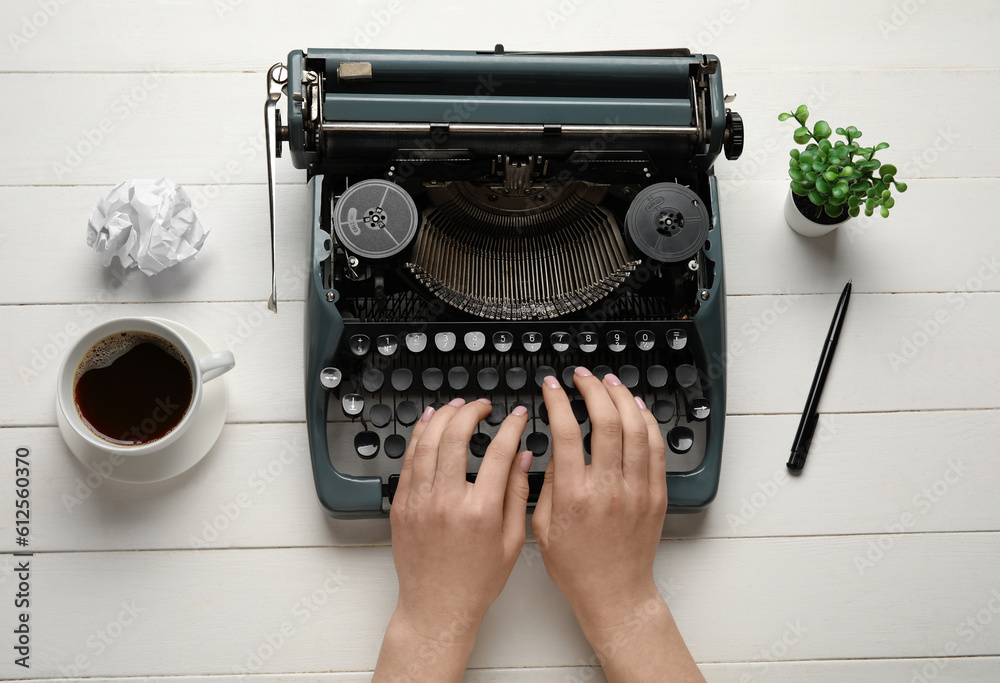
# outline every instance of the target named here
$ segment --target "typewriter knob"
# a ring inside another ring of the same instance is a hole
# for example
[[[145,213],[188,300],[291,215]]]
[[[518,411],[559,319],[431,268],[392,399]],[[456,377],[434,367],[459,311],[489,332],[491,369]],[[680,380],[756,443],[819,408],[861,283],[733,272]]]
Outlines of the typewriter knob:
[[[739,158],[743,150],[744,142],[744,125],[741,117],[738,113],[727,110],[726,116],[724,148],[725,155],[728,160],[735,160]]]
[[[394,183],[379,179],[371,179],[352,184],[338,199],[334,208],[333,223],[337,238],[349,252],[363,258],[375,261],[389,258],[402,251],[409,245],[416,233],[419,215],[414,201],[404,189]]]

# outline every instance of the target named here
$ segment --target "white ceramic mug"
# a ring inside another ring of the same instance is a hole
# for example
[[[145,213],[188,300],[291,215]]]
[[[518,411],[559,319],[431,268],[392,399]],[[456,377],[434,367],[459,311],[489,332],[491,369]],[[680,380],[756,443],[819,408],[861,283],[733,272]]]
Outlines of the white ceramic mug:
[[[100,324],[80,337],[66,355],[59,370],[57,382],[57,416],[60,429],[71,448],[82,443],[107,454],[130,458],[147,455],[165,449],[175,443],[190,426],[192,417],[198,411],[205,383],[227,372],[235,366],[235,358],[229,350],[214,352],[199,358],[185,339],[172,328],[159,321],[146,318],[135,317],[116,319]],[[163,339],[180,352],[192,374],[192,396],[187,409],[178,423],[159,439],[139,444],[116,444],[101,437],[85,423],[75,403],[74,394],[77,371],[86,354],[101,340],[124,332],[145,333]]]

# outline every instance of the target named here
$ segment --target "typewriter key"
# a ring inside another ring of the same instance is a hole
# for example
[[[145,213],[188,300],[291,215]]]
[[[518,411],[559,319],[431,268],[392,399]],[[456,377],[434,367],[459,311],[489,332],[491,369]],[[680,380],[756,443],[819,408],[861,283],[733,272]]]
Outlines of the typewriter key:
[[[655,336],[650,330],[639,330],[635,336],[635,341],[638,348],[643,351],[651,350],[655,344]]]
[[[375,427],[380,428],[387,426],[391,422],[392,416],[392,409],[388,404],[380,403],[375,405],[371,408],[369,417],[372,423]]]
[[[321,370],[320,380],[322,385],[327,389],[334,389],[342,382],[342,373],[338,368],[328,367]]]
[[[400,392],[406,391],[411,387],[413,376],[412,371],[406,368],[397,368],[391,372],[391,383],[395,391]]]
[[[633,365],[623,365],[619,370],[619,378],[626,387],[630,389],[634,389],[638,385],[640,377],[639,369]]]
[[[396,353],[398,346],[398,340],[396,336],[390,334],[388,335],[380,335],[377,339],[376,346],[379,353],[384,356],[391,356]]]
[[[523,334],[522,339],[522,343],[526,351],[533,353],[539,351],[541,347],[541,334],[537,332],[528,332]]]
[[[448,382],[450,387],[456,391],[461,391],[467,386],[469,378],[469,373],[467,369],[463,367],[457,366],[451,368],[448,373]]]
[[[470,440],[470,450],[475,457],[482,458],[485,454],[491,441],[490,437],[488,435],[481,433],[475,433]]]
[[[505,375],[507,386],[512,390],[517,391],[524,387],[527,381],[527,373],[525,369],[521,367],[512,367],[507,370]]]
[[[548,376],[555,376],[556,372],[554,368],[544,365],[537,367],[534,377],[535,382],[538,387],[543,386],[544,378]]]
[[[687,453],[692,447],[694,442],[694,434],[690,428],[682,426],[678,426],[671,429],[668,433],[667,438],[667,442],[670,448],[674,453],[681,454]]]
[[[542,432],[534,432],[527,437],[526,442],[527,449],[531,451],[535,457],[543,455],[547,450],[549,441],[548,436]]]
[[[480,387],[483,391],[491,392],[495,390],[499,383],[499,373],[494,367],[488,367],[480,370],[477,374],[477,380]]]
[[[376,456],[380,447],[380,440],[377,433],[370,431],[363,431],[356,434],[354,441],[356,451],[359,456],[364,459],[370,459]]]
[[[653,415],[659,423],[665,423],[673,418],[675,409],[673,402],[661,399],[653,402],[651,409]]]
[[[464,338],[464,342],[467,349],[474,352],[482,350],[485,345],[486,337],[482,332],[476,331],[465,333]]]
[[[614,352],[621,352],[627,347],[625,331],[617,330],[610,330],[606,336],[606,342],[609,349]]]
[[[580,350],[585,353],[590,353],[596,351],[598,345],[597,338],[597,334],[592,332],[583,332],[578,335],[578,345]]]
[[[663,365],[652,365],[647,368],[647,381],[649,385],[655,388],[660,388],[666,385],[668,378],[668,371]]]
[[[570,335],[566,332],[553,332],[550,337],[550,344],[554,350],[561,353],[567,351],[570,345]]]
[[[396,420],[405,426],[410,426],[415,423],[419,416],[420,411],[413,401],[403,401],[396,406]]]
[[[342,401],[342,406],[345,416],[352,418],[359,416],[363,410],[364,406],[364,399],[360,394],[353,393],[344,395]]]
[[[368,393],[374,393],[378,391],[382,388],[384,381],[384,375],[379,369],[372,368],[364,371],[362,378],[362,384]]]
[[[604,379],[606,375],[610,374],[612,371],[610,367],[605,365],[598,365],[593,368],[592,374],[600,380]]]
[[[427,337],[425,333],[408,333],[405,338],[405,344],[410,351],[414,353],[421,353],[426,347],[427,341]]]
[[[710,405],[708,400],[704,398],[697,398],[692,401],[689,410],[690,419],[697,421],[703,421],[709,417],[710,413]]]
[[[366,355],[370,349],[371,344],[370,339],[367,335],[360,334],[352,335],[349,341],[349,348],[354,355],[360,357]]]
[[[393,434],[386,437],[384,445],[384,450],[388,458],[397,459],[404,455],[406,448],[406,439],[401,435],[397,434]]]
[[[442,369],[435,367],[425,368],[421,375],[421,380],[424,388],[430,391],[438,391],[444,383],[444,375]]]
[[[507,352],[512,348],[513,340],[513,335],[509,332],[502,331],[494,333],[493,337],[493,344],[496,351],[501,352]]]
[[[685,348],[687,341],[687,335],[686,331],[679,329],[672,329],[667,332],[666,338],[668,346],[672,349],[678,351]]]
[[[692,386],[697,382],[698,376],[698,372],[694,365],[687,364],[683,364],[676,366],[675,375],[678,385],[684,388],[688,388]]]
[[[442,352],[451,352],[455,347],[457,338],[454,332],[442,332],[436,334],[434,339],[436,348]]]

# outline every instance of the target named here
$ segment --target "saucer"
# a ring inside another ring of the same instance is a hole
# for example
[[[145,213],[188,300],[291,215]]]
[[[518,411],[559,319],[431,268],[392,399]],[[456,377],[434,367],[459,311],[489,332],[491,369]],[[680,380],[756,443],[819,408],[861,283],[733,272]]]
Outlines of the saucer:
[[[58,427],[71,452],[88,467],[105,477],[114,480],[133,483],[153,483],[179,475],[197,464],[213,447],[225,423],[228,406],[228,390],[226,376],[220,376],[204,384],[201,403],[197,412],[191,418],[189,427],[175,443],[161,450],[142,456],[117,456],[117,465],[112,459],[112,455],[88,442],[69,426],[58,407],[56,411]],[[189,328],[177,322],[160,318],[149,318],[169,326],[182,336],[200,357],[213,351],[204,340]]]

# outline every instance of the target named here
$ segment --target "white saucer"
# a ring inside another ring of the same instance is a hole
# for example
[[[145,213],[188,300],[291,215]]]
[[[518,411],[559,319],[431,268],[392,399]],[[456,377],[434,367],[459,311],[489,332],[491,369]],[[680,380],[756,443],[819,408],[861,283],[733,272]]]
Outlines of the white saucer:
[[[213,447],[225,423],[228,406],[228,388],[225,375],[204,383],[201,403],[197,413],[191,417],[189,427],[175,443],[161,450],[142,456],[119,456],[117,464],[112,461],[110,454],[91,444],[77,434],[68,424],[57,407],[58,426],[71,452],[86,465],[103,476],[118,481],[134,483],[153,483],[179,475],[197,464]],[[171,327],[187,341],[197,355],[207,355],[213,351],[203,339],[190,329],[174,321],[149,317]]]

